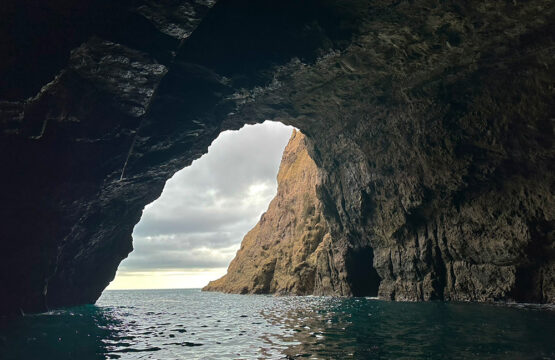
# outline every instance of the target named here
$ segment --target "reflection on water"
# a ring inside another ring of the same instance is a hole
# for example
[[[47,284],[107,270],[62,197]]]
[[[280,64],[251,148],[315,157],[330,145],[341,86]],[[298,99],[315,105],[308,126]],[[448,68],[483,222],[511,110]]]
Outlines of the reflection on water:
[[[286,325],[281,340],[294,339],[295,344],[290,343],[285,352],[288,356],[295,358],[301,357],[331,359],[349,358],[358,359],[436,359],[454,358],[461,359],[491,358],[502,359],[526,359],[555,358],[555,315],[552,308],[528,306],[524,311],[505,306],[469,304],[425,303],[395,303],[364,299],[329,299],[309,307],[292,308],[284,313],[279,309],[270,310],[264,315],[271,323]]]
[[[110,291],[105,293],[96,306],[79,307],[16,319],[0,321],[0,359],[298,359],[510,359],[555,359],[555,310],[535,307],[518,308],[492,305],[431,303],[393,303],[361,298],[343,299],[320,297],[287,297],[232,295],[205,293],[195,290],[159,290],[155,291]]]

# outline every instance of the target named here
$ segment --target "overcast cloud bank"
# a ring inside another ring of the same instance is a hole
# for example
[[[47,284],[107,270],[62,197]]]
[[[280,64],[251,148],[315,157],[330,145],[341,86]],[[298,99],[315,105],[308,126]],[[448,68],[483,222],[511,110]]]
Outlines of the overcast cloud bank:
[[[156,272],[159,277],[161,272],[188,272],[203,269],[217,277],[233,258],[243,237],[257,222],[276,193],[277,187],[276,178],[282,154],[293,129],[280,123],[267,121],[262,124],[245,126],[240,131],[225,131],[215,140],[206,154],[191,165],[177,173],[168,181],[160,198],[145,208],[142,218],[133,233],[135,251],[120,265],[116,279],[109,288],[126,288],[125,280],[134,274],[143,274],[146,288],[156,287],[149,283],[145,273]],[[183,280],[178,285],[183,288]]]

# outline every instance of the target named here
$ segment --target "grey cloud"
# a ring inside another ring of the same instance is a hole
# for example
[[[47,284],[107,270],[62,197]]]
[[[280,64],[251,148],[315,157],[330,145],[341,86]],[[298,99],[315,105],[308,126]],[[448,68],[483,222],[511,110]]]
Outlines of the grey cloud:
[[[235,254],[235,250],[245,234],[254,226],[276,191],[276,177],[283,150],[293,129],[277,123],[266,122],[261,125],[247,126],[239,131],[222,133],[210,147],[208,153],[168,181],[161,197],[155,202],[146,207],[140,223],[136,226],[133,234],[135,251],[120,266],[120,271],[149,271],[157,269],[185,269],[226,267]],[[253,192],[253,185],[257,191]]]
[[[136,253],[123,263],[119,270],[126,271],[144,271],[164,269],[181,269],[226,267],[234,255],[236,250],[236,239],[239,234],[235,233],[214,233],[212,234],[190,234],[174,237],[140,238]]]
[[[180,251],[185,250],[191,250],[205,248],[217,250],[229,247],[236,244],[235,238],[243,235],[239,232],[216,232],[212,233],[204,233],[173,235],[165,235],[153,237],[138,238],[138,249],[143,254],[150,254],[157,251],[167,251],[176,250]]]
[[[215,257],[213,253],[200,251],[198,249],[186,252],[180,251],[158,251],[147,256],[139,255],[129,260],[129,262],[120,267],[121,271],[129,272],[138,271],[169,270],[203,269],[227,267],[228,263],[233,257],[235,252],[228,252]]]
[[[185,208],[181,213],[184,217],[180,218],[175,216],[161,217],[148,217],[135,228],[134,236],[150,236],[174,234],[193,233],[205,232],[222,231],[231,226],[244,222],[246,216],[251,215],[248,219],[252,218],[252,214],[248,214],[238,211],[233,213],[227,212],[217,212],[211,213],[202,208],[198,210]]]

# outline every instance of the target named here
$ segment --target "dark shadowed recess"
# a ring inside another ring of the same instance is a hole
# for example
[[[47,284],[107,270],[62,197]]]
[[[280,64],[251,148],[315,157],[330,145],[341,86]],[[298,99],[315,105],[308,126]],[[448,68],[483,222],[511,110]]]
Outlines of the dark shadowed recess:
[[[339,2],[310,0],[298,1],[286,1],[224,0],[218,2],[203,19],[200,24],[180,48],[167,76],[162,80],[148,117],[157,120],[151,125],[157,128],[156,132],[171,133],[187,119],[197,120],[201,118],[216,123],[235,110],[237,104],[225,98],[239,89],[251,89],[256,86],[265,86],[271,83],[277,66],[283,65],[295,58],[307,63],[312,63],[319,57],[333,50],[340,50],[348,45],[365,13],[361,1],[353,0]],[[152,130],[148,121],[143,124],[145,134]],[[161,124],[158,119],[174,118]]]
[[[374,297],[378,296],[378,291],[381,279],[373,265],[374,254],[371,247],[366,246],[356,249],[352,249],[346,259],[349,274],[351,274],[350,283],[353,296],[369,296]]]
[[[516,274],[515,286],[511,295],[517,302],[526,302],[530,303],[537,302],[545,302],[546,300],[541,292],[542,288],[541,268],[555,255],[549,235],[553,225],[545,221],[540,221],[535,223],[529,224],[530,229],[532,229],[532,236],[536,241],[529,242],[525,250],[526,257],[522,265],[517,269]]]
[[[171,57],[170,48],[177,46],[178,40],[155,30],[153,24],[136,12],[128,10],[139,6],[146,1],[140,0],[100,0],[96,1],[86,0],[67,1],[63,0],[42,1],[38,0],[5,0],[0,5],[0,51],[1,55],[0,60],[0,100],[19,100],[33,96],[46,84],[51,81],[67,63],[71,51],[94,35],[149,53],[155,57],[157,61],[164,64],[168,63]]]
[[[223,76],[230,77],[234,87],[250,87],[263,84],[271,79],[273,66],[282,64],[293,58],[298,58],[304,62],[310,63],[331,49],[340,49],[346,46],[367,11],[364,2],[358,1],[305,0],[297,1],[270,0],[266,1],[246,0],[219,1],[183,47],[178,57],[179,61],[204,65]]]
[[[340,50],[349,45],[351,39],[360,28],[359,24],[365,16],[364,2],[353,0],[339,2],[310,0],[298,1],[287,1],[223,0],[217,2],[190,36],[183,42],[169,68],[169,73],[162,80],[147,114],[141,124],[140,133],[150,144],[179,131],[196,131],[196,122],[201,121],[207,126],[221,127],[221,120],[237,109],[237,102],[228,98],[238,90],[268,85],[272,81],[276,68],[285,64],[295,58],[307,63],[312,63],[319,57],[333,50]],[[177,142],[166,151],[147,154],[141,159],[142,165],[157,164],[178,152],[187,151]],[[132,159],[128,170],[133,174],[134,168]],[[266,120],[260,117],[259,122]]]

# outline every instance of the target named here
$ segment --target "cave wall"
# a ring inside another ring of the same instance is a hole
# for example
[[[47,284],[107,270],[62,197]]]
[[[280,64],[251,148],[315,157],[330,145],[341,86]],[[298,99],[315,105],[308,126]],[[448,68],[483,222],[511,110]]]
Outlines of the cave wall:
[[[307,135],[310,154],[324,175],[318,191],[334,240],[331,251],[340,295],[357,295],[366,285],[356,271],[372,251],[373,265],[382,279],[379,296],[399,300],[449,299],[482,301],[500,299],[542,302],[555,302],[553,220],[554,10],[549,1],[510,2],[414,1],[219,1],[78,1],[69,6],[64,2],[8,1],[2,4],[0,35],[3,57],[0,64],[0,157],[3,165],[0,238],[1,308],[3,313],[41,311],[53,307],[94,302],[112,278],[120,261],[132,250],[131,230],[140,218],[143,207],[158,197],[167,178],[203,154],[219,132],[272,118],[295,126]]]
[[[370,246],[374,253],[374,266],[382,279],[379,292],[381,298],[399,300],[419,300],[442,299],[465,301],[508,300],[542,302],[554,302],[553,173],[553,79],[553,24],[553,9],[540,2],[516,5],[487,3],[449,3],[427,8],[424,3],[375,6],[362,35],[340,54],[322,60],[313,67],[300,69],[284,81],[287,92],[272,94],[262,101],[269,105],[279,102],[294,104],[295,118],[288,122],[303,129],[314,143],[313,158],[328,174],[320,195],[330,203],[330,221],[338,257],[345,261],[344,267],[338,270],[347,284],[356,284],[356,273],[349,270],[357,261],[357,253]],[[344,296],[356,292],[354,286]]]
[[[148,142],[151,138],[139,132],[150,125],[146,115],[163,80],[173,68],[175,53],[213,3],[200,1],[186,2],[166,1],[163,8],[150,1],[126,2],[77,2],[72,5],[61,2],[42,3],[29,1],[3,4],[8,10],[2,17],[13,21],[12,28],[1,33],[6,45],[14,48],[15,58],[1,67],[4,78],[0,106],[2,177],[2,220],[1,238],[2,312],[32,312],[60,306],[93,302],[113,277],[116,268],[132,249],[131,230],[139,220],[144,206],[158,197],[167,178],[203,153],[220,131],[217,124],[206,123],[203,128],[185,120],[180,132],[171,141],[167,135],[155,145]],[[167,143],[184,150],[164,159],[155,154],[172,148]],[[150,145],[152,157],[139,164],[133,161],[148,151]],[[208,136],[192,141],[190,131],[206,132]]]

